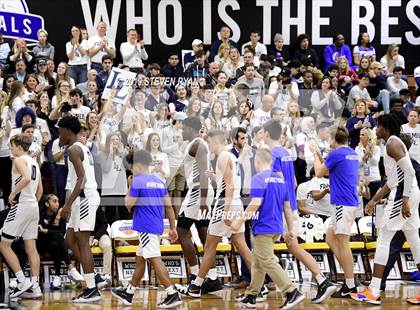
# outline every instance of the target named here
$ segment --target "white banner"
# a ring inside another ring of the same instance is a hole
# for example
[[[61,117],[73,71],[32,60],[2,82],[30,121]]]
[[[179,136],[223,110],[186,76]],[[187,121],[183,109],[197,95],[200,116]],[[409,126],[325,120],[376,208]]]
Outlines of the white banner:
[[[126,102],[128,98],[129,91],[134,83],[136,78],[136,74],[127,70],[124,70],[114,67],[107,80],[107,82],[102,95],[102,99],[110,99],[112,91],[113,87],[115,90],[113,101],[114,104],[122,104]]]

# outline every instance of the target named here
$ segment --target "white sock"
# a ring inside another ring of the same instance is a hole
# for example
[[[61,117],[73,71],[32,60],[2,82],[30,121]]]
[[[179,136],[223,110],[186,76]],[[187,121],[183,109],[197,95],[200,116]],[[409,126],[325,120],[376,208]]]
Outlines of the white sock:
[[[191,274],[195,275],[196,276],[197,276],[199,271],[199,266],[197,265],[193,265],[195,266],[190,266],[190,270]]]
[[[95,282],[95,278],[94,273],[88,273],[90,274],[85,273],[84,276],[87,287],[88,288],[90,289],[95,287],[96,286]]]
[[[22,270],[19,271],[15,273],[15,274],[18,282],[21,283],[25,281],[25,277]]]
[[[324,273],[321,273],[317,275],[316,274],[315,278],[318,284],[318,285],[322,284],[325,280],[326,279],[324,275],[322,274]]]
[[[370,282],[369,288],[373,295],[379,295],[380,293],[381,278],[373,277],[372,276],[371,284]]]
[[[126,290],[127,293],[130,294],[134,294],[136,289],[138,288],[134,286],[133,286],[130,284],[129,284]]]
[[[354,278],[350,279],[346,279],[345,282],[348,288],[350,288],[350,289],[355,287],[355,285]]]
[[[193,283],[196,285],[201,287],[201,286],[204,281],[204,279],[199,277],[198,275],[194,281],[193,279]]]
[[[210,279],[212,280],[216,280],[218,277],[217,268],[211,268],[210,270],[209,268],[208,274],[207,274]]]
[[[37,288],[39,285],[39,277],[37,276],[32,276],[31,279],[31,283],[33,284],[32,288]]]
[[[170,287],[165,288],[165,290],[168,295],[172,295],[172,294],[176,293],[176,291],[173,286],[173,285],[168,286]]]

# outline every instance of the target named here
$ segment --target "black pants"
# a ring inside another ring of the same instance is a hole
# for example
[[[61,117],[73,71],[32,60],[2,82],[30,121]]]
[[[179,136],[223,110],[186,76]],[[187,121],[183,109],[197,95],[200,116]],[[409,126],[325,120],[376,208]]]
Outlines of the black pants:
[[[8,202],[8,198],[11,192],[11,186],[12,178],[11,174],[12,168],[12,162],[10,158],[10,156],[6,157],[0,157],[0,165],[1,169],[0,178],[0,187],[3,191],[3,195],[4,205],[7,206]]]
[[[69,254],[68,253],[68,249],[65,243],[64,235],[58,231],[51,231],[47,234],[39,233],[37,243],[37,248],[40,254],[49,253],[54,263],[54,269],[56,275],[60,275],[61,263],[64,261],[67,266],[70,264]]]
[[[248,282],[251,282],[251,273],[246,264],[243,258],[241,256],[241,279]],[[251,243],[251,225],[249,220],[245,222],[244,221],[245,228],[245,232],[244,232],[246,244],[251,251],[252,246]],[[250,201],[250,197],[243,197],[245,198],[241,198],[243,205],[244,210],[246,209]]]

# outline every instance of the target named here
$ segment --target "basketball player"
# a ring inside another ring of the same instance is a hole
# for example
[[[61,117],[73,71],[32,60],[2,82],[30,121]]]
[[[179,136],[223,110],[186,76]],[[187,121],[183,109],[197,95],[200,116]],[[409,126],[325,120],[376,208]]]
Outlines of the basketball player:
[[[40,259],[36,247],[36,241],[38,234],[39,211],[38,204],[43,192],[40,171],[36,160],[31,157],[27,153],[32,142],[31,138],[22,134],[14,135],[10,140],[10,149],[13,157],[12,176],[12,190],[9,197],[9,202],[11,206],[2,229],[0,247],[0,251],[10,268],[15,274],[17,279],[18,285],[8,293],[12,299],[27,293],[32,298],[36,298],[43,297],[39,285]],[[31,274],[31,280],[25,278],[17,257],[11,247],[12,243],[16,237],[22,237],[24,241],[25,249],[29,259]]]
[[[86,287],[79,296],[73,298],[72,301],[76,303],[86,303],[98,301],[102,298],[95,283],[95,278],[93,268],[93,257],[90,246],[89,239],[91,232],[94,230],[96,218],[96,212],[100,202],[100,197],[97,190],[97,184],[95,179],[93,158],[88,148],[78,140],[78,135],[81,130],[81,125],[77,117],[71,116],[66,116],[61,119],[58,124],[59,130],[59,146],[68,145],[68,177],[71,187],[71,193],[64,205],[61,212],[63,218],[69,218],[68,229],[74,237],[75,244],[71,246],[77,248],[80,258],[80,262],[84,271],[84,278],[86,282]]]
[[[243,207],[240,198],[240,194],[241,178],[237,158],[232,153],[225,150],[224,143],[224,133],[218,130],[208,133],[208,144],[209,150],[217,156],[216,169],[216,174],[208,172],[217,183],[216,200],[215,205],[210,222],[206,241],[204,245],[204,254],[197,277],[191,283],[188,288],[188,295],[197,298],[201,296],[201,287],[208,271],[213,266],[216,254],[216,248],[222,237],[231,237],[233,242],[241,256],[243,257],[248,267],[251,268],[252,259],[250,251],[245,241],[244,232],[245,228],[243,223],[237,232],[233,233],[230,227],[231,221],[239,217],[243,211]]]
[[[184,164],[184,168],[188,191],[180,209],[177,225],[177,230],[181,247],[190,267],[191,274],[188,284],[197,277],[199,269],[196,252],[190,236],[190,228],[194,224],[196,228],[202,244],[205,244],[209,222],[205,217],[210,216],[210,210],[214,195],[213,189],[206,174],[210,166],[209,152],[207,144],[199,135],[202,125],[200,119],[196,117],[188,117],[183,122],[183,129],[182,133],[184,141],[189,141],[186,150]],[[209,271],[209,277],[205,282],[205,287],[208,292],[222,289],[223,285],[217,280],[217,270],[214,266]],[[182,293],[186,293],[185,287],[176,287]]]
[[[274,173],[284,178],[289,192],[290,204],[293,214],[294,223],[293,225],[294,231],[288,230],[290,232],[285,239],[289,252],[301,262],[310,270],[318,285],[317,295],[312,300],[313,303],[321,303],[331,296],[336,290],[335,286],[321,273],[319,266],[314,259],[313,256],[299,246],[297,239],[300,224],[295,194],[295,175],[293,163],[293,159],[290,155],[287,150],[282,147],[280,143],[281,135],[283,131],[282,126],[278,121],[270,120],[264,124],[264,142],[268,145],[271,150],[273,159],[272,168]]]
[[[378,117],[376,134],[378,139],[383,139],[386,143],[385,147],[384,164],[387,181],[385,185],[379,190],[366,206],[366,213],[371,215],[377,203],[389,193],[388,202],[384,209],[384,214],[381,223],[378,227],[380,229],[377,241],[377,245],[374,262],[373,275],[371,282],[368,288],[359,293],[350,294],[352,298],[359,301],[378,305],[381,303],[380,290],[381,280],[389,258],[390,245],[394,237],[398,231],[402,230],[408,242],[418,269],[420,270],[420,241],[418,231],[420,225],[418,208],[420,200],[420,194],[414,169],[409,156],[409,152],[400,137],[400,121],[390,114],[386,114]],[[414,303],[419,296],[416,297],[407,301]]]
[[[278,263],[278,259],[275,255],[273,249],[273,245],[283,232],[283,213],[288,224],[287,227],[291,230],[284,235],[293,234],[293,214],[290,207],[288,188],[283,178],[274,173],[271,168],[272,160],[272,156],[270,150],[263,148],[257,152],[255,159],[255,166],[258,173],[252,177],[250,194],[252,199],[244,213],[244,217],[233,222],[231,226],[233,231],[239,228],[242,223],[252,215],[256,215],[252,221],[252,227],[254,238],[254,242],[253,261],[251,273],[251,281],[250,285],[243,296],[240,300],[241,304],[250,308],[255,308],[256,304],[256,298],[264,282],[265,274],[269,275],[280,289],[280,291],[286,293],[286,299],[282,309],[289,309],[304,300],[304,297],[290,281],[287,274]]]
[[[345,279],[345,283],[340,290],[333,294],[333,298],[350,298],[350,294],[357,292],[354,279],[354,266],[352,252],[349,245],[351,229],[356,217],[358,208],[358,175],[359,159],[357,153],[348,146],[348,139],[349,135],[346,128],[339,126],[331,131],[331,145],[333,149],[326,157],[325,162],[316,142],[311,142],[309,146],[310,150],[314,153],[314,167],[316,175],[319,178],[329,174],[330,184],[330,199],[333,210],[330,225],[327,231],[326,240],[330,248],[344,270]]]
[[[163,232],[163,225],[164,211],[166,212],[170,225],[169,236],[171,242],[175,242],[178,236],[175,228],[175,216],[168,193],[166,185],[161,179],[149,173],[149,167],[152,163],[152,158],[149,152],[141,150],[127,157],[127,161],[132,165],[133,176],[128,177],[128,192],[125,198],[126,207],[130,209],[134,207],[133,225],[133,229],[139,232],[139,248],[136,254],[136,267],[130,283],[127,287],[121,287],[112,289],[111,293],[126,305],[131,305],[135,291],[138,287],[144,274],[146,264],[146,260],[149,260],[153,267],[160,283],[164,285],[167,296],[163,302],[158,304],[158,308],[171,308],[182,304],[179,294],[173,285],[166,268],[161,258],[160,245],[160,237]]]

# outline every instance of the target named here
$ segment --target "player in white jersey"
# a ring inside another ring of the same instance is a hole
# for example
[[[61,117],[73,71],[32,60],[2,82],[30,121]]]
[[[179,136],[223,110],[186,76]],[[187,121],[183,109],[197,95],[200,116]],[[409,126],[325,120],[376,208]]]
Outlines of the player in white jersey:
[[[188,117],[183,122],[183,129],[182,133],[184,141],[189,141],[185,151],[184,170],[187,183],[188,191],[180,209],[177,225],[178,238],[180,242],[185,256],[190,267],[191,275],[190,273],[189,283],[196,278],[199,269],[196,250],[191,239],[189,232],[192,225],[194,224],[196,228],[202,244],[204,245],[207,237],[207,233],[211,208],[214,197],[214,192],[206,172],[210,166],[210,154],[207,143],[203,139],[198,136],[202,126],[200,119],[196,117]],[[223,286],[217,278],[217,270],[214,265],[209,271],[209,277],[205,284],[205,291],[210,292],[222,289]],[[186,293],[186,287],[177,286],[178,291],[184,294]]]
[[[388,202],[384,208],[384,213],[381,223],[376,247],[372,280],[368,288],[359,293],[351,294],[351,297],[356,300],[373,304],[381,304],[380,287],[383,274],[389,258],[390,249],[390,245],[397,232],[402,230],[409,244],[416,264],[420,271],[420,240],[418,232],[420,225],[418,205],[420,201],[420,193],[414,169],[409,156],[407,148],[399,137],[401,128],[398,119],[390,114],[380,116],[377,120],[377,127],[376,134],[378,139],[383,139],[386,143],[386,151],[384,155],[384,163],[387,180],[386,184],[380,189],[366,206],[366,212],[371,215],[373,210],[380,199],[389,193]]]
[[[13,157],[12,178],[12,190],[9,198],[9,202],[11,206],[3,226],[1,235],[0,250],[7,263],[11,270],[15,273],[18,283],[17,287],[9,292],[11,298],[15,298],[24,294],[30,293],[31,297],[38,298],[42,296],[38,281],[40,269],[40,262],[39,255],[36,248],[36,241],[38,234],[39,211],[38,204],[43,191],[39,167],[36,161],[32,158],[27,153],[32,142],[31,138],[22,134],[18,134],[10,139],[10,149]],[[31,273],[31,280],[25,278],[17,257],[11,247],[13,240],[17,237],[23,238],[30,265]]]
[[[70,216],[68,227],[71,235],[74,235],[75,244],[71,246],[77,248],[84,273],[84,278],[87,286],[79,296],[73,298],[73,302],[80,303],[84,303],[97,301],[101,299],[95,280],[93,269],[93,258],[90,247],[89,240],[90,234],[94,229],[96,217],[96,211],[100,203],[100,198],[97,190],[97,186],[94,173],[94,165],[93,158],[89,150],[86,146],[79,142],[77,134],[81,131],[81,125],[78,119],[73,116],[68,116],[61,119],[58,124],[59,128],[59,146],[68,145],[68,180],[70,184],[71,192],[61,212],[62,218],[67,218]]]
[[[216,170],[216,174],[208,172],[212,179],[215,179],[217,183],[216,200],[209,227],[204,249],[204,256],[196,279],[192,281],[188,288],[188,295],[194,297],[200,297],[202,284],[207,273],[212,266],[215,258],[217,246],[222,237],[231,237],[232,241],[240,254],[244,258],[245,262],[250,270],[252,261],[251,253],[245,241],[244,232],[245,228],[242,224],[240,229],[233,233],[230,227],[231,221],[241,218],[243,207],[240,197],[241,179],[239,164],[236,157],[232,153],[225,150],[224,143],[224,132],[217,130],[208,133],[208,142],[209,150],[217,156]]]

